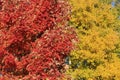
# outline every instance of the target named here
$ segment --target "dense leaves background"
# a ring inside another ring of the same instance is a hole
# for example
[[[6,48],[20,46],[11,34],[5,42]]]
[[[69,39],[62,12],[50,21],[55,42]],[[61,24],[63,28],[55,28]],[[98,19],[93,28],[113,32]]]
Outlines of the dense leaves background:
[[[67,56],[72,48],[73,44],[72,43],[72,39],[75,38],[74,31],[73,29],[67,26],[68,14],[69,10],[67,2],[59,0],[1,0],[0,3],[0,69],[1,79],[6,80],[16,80],[20,79],[25,80],[47,80],[45,79],[54,80],[62,75],[61,73],[64,71],[64,60]]]
[[[120,27],[119,29],[120,23],[120,5],[119,0],[62,0],[0,0],[0,80],[120,80],[120,72],[118,71],[120,68]]]
[[[119,39],[120,41],[119,30],[120,22],[118,18],[118,12],[116,8],[113,8],[111,4],[109,4],[110,0],[87,0],[87,3],[86,0],[70,0],[71,5],[73,6],[72,9],[70,24],[74,26],[76,29],[77,34],[79,39],[78,43],[76,44],[77,48],[73,50],[70,55],[70,60],[71,62],[69,70],[65,73],[71,76],[71,79],[76,80],[119,80],[120,78],[120,73],[116,70],[119,70],[120,68],[120,58],[118,57],[119,53]]]

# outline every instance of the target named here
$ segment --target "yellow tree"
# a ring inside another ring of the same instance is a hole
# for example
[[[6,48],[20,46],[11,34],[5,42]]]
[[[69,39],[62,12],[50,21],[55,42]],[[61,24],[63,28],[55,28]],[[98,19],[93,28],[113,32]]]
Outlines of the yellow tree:
[[[77,44],[76,45],[76,49],[71,52],[70,59],[71,62],[69,70],[65,73],[69,75],[70,75],[73,80],[119,80],[120,78],[120,72],[118,71],[120,68],[120,60],[117,53],[116,52],[117,46],[119,43],[119,35],[116,30],[116,29],[119,25],[119,20],[117,20],[117,12],[116,10],[111,8],[111,5],[101,2],[98,0],[70,0],[70,2],[72,6],[72,10],[70,23],[74,28],[75,26],[78,37],[79,40]]]

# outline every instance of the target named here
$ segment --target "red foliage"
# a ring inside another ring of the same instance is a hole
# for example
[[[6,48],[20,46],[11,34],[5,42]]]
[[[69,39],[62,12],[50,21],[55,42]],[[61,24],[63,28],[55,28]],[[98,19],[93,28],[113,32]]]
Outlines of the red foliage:
[[[68,11],[68,7],[65,1],[57,0],[0,0],[0,75],[2,75],[2,79],[0,76],[0,79],[7,80],[11,78],[12,80],[16,80],[20,79],[25,80],[44,80],[48,78],[50,80],[55,80],[62,75],[61,73],[63,72],[64,68],[64,61],[66,57],[69,53],[73,46],[72,43],[72,39],[76,38],[75,37],[74,32],[71,27],[71,29],[67,27],[66,23],[68,16],[67,17]],[[67,32],[70,31],[72,32]]]

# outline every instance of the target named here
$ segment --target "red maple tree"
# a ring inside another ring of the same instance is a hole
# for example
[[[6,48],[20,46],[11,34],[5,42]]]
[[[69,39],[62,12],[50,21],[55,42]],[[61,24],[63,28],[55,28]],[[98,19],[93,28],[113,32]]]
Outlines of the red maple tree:
[[[68,26],[67,24],[69,9],[66,1],[62,0],[0,0],[0,73],[1,77],[0,78],[4,80],[11,80],[9,79],[16,80],[20,79],[25,80],[44,80],[48,79],[51,80],[55,80],[62,75],[62,73],[64,70],[65,59],[68,55],[70,51],[73,47],[72,41],[75,37],[75,33],[73,29],[69,27]]]

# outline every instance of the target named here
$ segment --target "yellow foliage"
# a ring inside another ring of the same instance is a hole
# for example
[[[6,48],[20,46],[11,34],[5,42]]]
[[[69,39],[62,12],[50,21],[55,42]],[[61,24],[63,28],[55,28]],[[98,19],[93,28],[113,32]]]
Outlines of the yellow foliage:
[[[68,69],[66,73],[72,77],[72,80],[119,80],[120,78],[120,72],[118,71],[120,68],[120,60],[115,50],[116,50],[118,44],[119,46],[119,38],[118,34],[115,30],[120,24],[118,19],[117,21],[117,11],[112,9],[111,6],[105,3],[103,3],[98,0],[70,0],[71,6],[72,4],[71,18],[70,22],[72,26],[76,28],[76,30],[79,40],[77,44],[76,45],[76,49],[71,52],[70,57],[71,63],[69,71]]]
[[[120,60],[114,52],[113,50],[116,48],[115,45],[116,44],[118,44],[119,40],[119,38],[116,32],[111,29],[103,29],[96,27],[94,28],[93,28],[89,30],[88,29],[88,34],[86,35],[81,35],[80,38],[79,43],[77,45],[77,49],[73,50],[71,53],[71,59],[72,63],[71,68],[70,70],[74,70],[75,71],[70,71],[70,73],[73,78],[77,78],[79,74],[79,77],[84,78],[85,76],[86,80],[88,80],[90,78],[96,80],[93,78],[101,76],[106,79],[109,80],[110,80],[109,78],[110,76],[114,76],[114,75],[118,78],[120,78],[120,76],[119,72],[116,71],[120,68]],[[98,80],[100,79],[95,79]],[[79,32],[78,34],[80,34]]]
[[[86,0],[88,1],[84,0],[69,0],[71,1],[72,9],[72,14],[71,18],[72,16],[71,23],[73,24],[77,27],[84,26],[84,28],[89,28],[95,26],[102,27],[100,28],[104,27],[102,28],[107,27],[115,27],[116,25],[112,23],[117,23],[116,18],[118,17],[114,15],[117,15],[117,11],[115,9],[113,12],[113,8],[112,10],[111,5],[106,4],[98,2],[100,1],[98,0]]]

